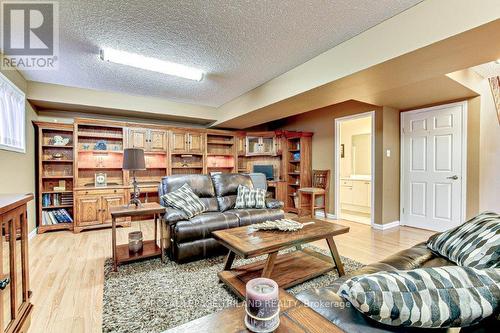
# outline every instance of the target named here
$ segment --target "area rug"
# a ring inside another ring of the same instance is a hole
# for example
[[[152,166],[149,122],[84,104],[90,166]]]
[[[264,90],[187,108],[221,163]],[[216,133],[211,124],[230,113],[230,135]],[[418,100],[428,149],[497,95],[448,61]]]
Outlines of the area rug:
[[[120,266],[118,272],[112,272],[112,260],[106,260],[103,302],[103,332],[140,332],[157,333],[218,311],[224,308],[235,305],[239,302],[232,292],[224,285],[218,282],[217,273],[222,270],[224,257],[222,256],[180,265],[173,262],[161,263],[160,259],[149,260]],[[318,287],[327,286],[338,277],[338,273],[334,270],[322,276],[288,289],[290,293],[295,294],[303,290]],[[341,257],[346,272],[362,268],[362,264],[349,258]],[[246,260],[236,258],[234,267],[253,261],[265,259],[265,256]],[[313,250],[329,255],[328,251],[309,245]]]

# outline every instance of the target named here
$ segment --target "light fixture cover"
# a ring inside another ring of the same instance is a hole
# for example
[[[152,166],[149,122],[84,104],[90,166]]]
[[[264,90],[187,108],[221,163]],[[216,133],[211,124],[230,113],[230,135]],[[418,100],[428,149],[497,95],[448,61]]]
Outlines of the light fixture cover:
[[[104,48],[100,50],[100,57],[102,60],[125,65],[175,76],[197,81],[201,81],[204,75],[204,71],[187,66],[140,55],[138,54],[108,48]]]

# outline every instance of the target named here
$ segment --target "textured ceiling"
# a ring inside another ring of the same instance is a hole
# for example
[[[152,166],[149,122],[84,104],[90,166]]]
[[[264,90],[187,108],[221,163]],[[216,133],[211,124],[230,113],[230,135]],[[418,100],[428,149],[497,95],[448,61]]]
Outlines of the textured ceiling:
[[[210,106],[219,106],[281,74],[344,41],[416,4],[422,0],[285,0],[277,1],[167,0],[132,1],[128,0],[60,0],[59,4],[60,10],[60,60],[58,71],[23,71],[23,75],[30,80],[86,88],[166,98],[171,100]],[[200,83],[152,72],[99,61],[98,56],[100,47],[110,47],[195,67],[205,70],[210,74]]]

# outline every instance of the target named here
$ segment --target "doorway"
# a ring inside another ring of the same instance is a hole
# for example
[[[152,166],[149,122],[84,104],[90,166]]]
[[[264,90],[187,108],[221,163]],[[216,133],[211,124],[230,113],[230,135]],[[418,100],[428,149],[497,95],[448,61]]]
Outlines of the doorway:
[[[338,219],[343,219],[370,225],[373,223],[373,206],[374,144],[374,112],[360,114],[335,119],[335,130],[336,135],[335,142],[335,211]]]
[[[467,106],[466,102],[462,102],[401,113],[401,224],[419,228],[442,231],[452,228],[461,224],[465,219],[466,181],[466,138]]]

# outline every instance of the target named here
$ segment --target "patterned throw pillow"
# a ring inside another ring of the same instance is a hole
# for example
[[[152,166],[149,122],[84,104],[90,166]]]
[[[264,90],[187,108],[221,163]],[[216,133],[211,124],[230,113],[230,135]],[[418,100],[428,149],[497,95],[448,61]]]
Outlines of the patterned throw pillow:
[[[176,190],[166,194],[162,196],[165,202],[171,207],[178,209],[182,211],[186,214],[188,218],[191,218],[202,213],[208,209],[205,205],[200,199],[192,190],[190,186],[187,183],[182,186]]]
[[[461,266],[471,267],[479,269],[500,267],[500,215],[492,212],[484,212],[465,223],[455,228],[431,238],[427,243],[427,247]]]
[[[239,185],[238,188],[235,209],[240,209],[255,208],[262,209],[266,208],[266,204],[265,199],[266,195],[266,191],[262,189],[251,189],[247,186]]]
[[[463,327],[472,325],[493,314],[498,313],[500,298],[500,269],[489,269],[479,270],[467,267],[453,266],[443,266],[445,267],[426,268],[404,271],[382,272],[354,277],[347,281],[340,287],[338,294],[351,302],[360,312],[381,323],[394,326],[432,328],[445,327]]]

